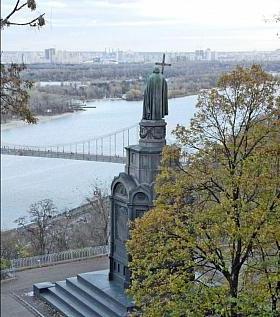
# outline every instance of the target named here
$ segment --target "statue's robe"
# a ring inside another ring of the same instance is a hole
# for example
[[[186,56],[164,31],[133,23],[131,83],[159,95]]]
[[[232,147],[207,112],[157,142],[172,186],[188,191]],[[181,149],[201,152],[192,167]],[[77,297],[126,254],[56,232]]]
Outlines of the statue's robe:
[[[164,116],[168,114],[168,104],[167,83],[165,79],[162,74],[154,72],[149,78],[147,84],[144,94],[143,113],[143,119],[150,120],[161,120]]]

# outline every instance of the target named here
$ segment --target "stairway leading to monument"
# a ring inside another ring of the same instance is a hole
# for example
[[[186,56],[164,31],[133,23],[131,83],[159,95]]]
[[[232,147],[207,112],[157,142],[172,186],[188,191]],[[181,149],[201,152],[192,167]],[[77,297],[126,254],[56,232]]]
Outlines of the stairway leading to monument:
[[[34,291],[38,296],[64,315],[68,317],[125,317],[134,306],[132,301],[128,297],[123,290],[120,284],[108,280],[108,270],[104,271],[99,271],[80,274],[76,277],[67,278],[66,280],[57,282],[53,284],[49,283],[40,283],[34,285]]]

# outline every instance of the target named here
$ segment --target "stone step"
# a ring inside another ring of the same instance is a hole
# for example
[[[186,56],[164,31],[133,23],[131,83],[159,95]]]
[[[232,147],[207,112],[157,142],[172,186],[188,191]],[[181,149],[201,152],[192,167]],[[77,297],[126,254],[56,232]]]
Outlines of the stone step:
[[[62,291],[57,288],[58,287],[54,287],[49,289],[48,293],[52,295],[55,298],[60,301],[65,305],[72,311],[74,315],[73,316],[85,317],[105,317],[90,309],[85,305],[76,299],[72,298],[68,296]],[[68,317],[73,317],[71,316],[73,315],[65,315]]]
[[[77,281],[84,285],[96,294],[98,294],[105,299],[103,300],[112,302],[119,307],[126,310],[134,306],[129,298],[125,293],[121,285],[117,283],[109,281],[107,276],[101,273],[97,275],[97,272],[92,273],[84,273],[77,275]]]
[[[49,292],[48,291],[40,294],[40,298],[43,298],[44,300],[45,301],[57,311],[64,315],[64,316],[71,317],[81,317],[82,315],[71,308],[70,308],[68,304],[66,304],[58,298]]]
[[[105,270],[79,274],[77,277],[72,277],[54,284],[50,282],[33,284],[34,294],[39,298],[41,298],[46,301],[57,310],[68,317],[127,317],[130,312],[132,312],[135,306],[133,301],[127,295],[121,284],[116,281],[108,281],[108,270]]]
[[[83,305],[84,305],[90,310],[94,312],[92,313],[97,313],[103,317],[121,317],[123,316],[115,312],[113,308],[111,310],[106,303],[102,303],[102,299],[101,298],[101,302],[94,296],[89,297],[86,294],[80,287],[76,287],[72,284],[66,282],[66,281],[62,281],[55,284],[58,289],[65,293],[66,296],[69,296],[70,299],[75,300],[76,300]]]
[[[117,317],[123,317],[127,316],[127,312],[126,307],[125,307],[118,302],[117,304],[116,301],[111,299],[112,298],[107,296],[103,294],[102,294],[94,288],[91,288],[86,285],[85,284],[80,282],[76,277],[72,277],[74,278],[70,278],[66,279],[66,285],[70,287],[71,289],[75,289],[85,297],[88,301],[98,302],[108,314],[112,314],[112,316]]]

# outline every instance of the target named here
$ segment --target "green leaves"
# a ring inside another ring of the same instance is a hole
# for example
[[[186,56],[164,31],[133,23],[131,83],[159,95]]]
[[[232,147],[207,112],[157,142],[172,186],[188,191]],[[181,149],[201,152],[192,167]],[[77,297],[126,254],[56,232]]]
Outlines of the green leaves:
[[[1,99],[1,115],[10,114],[15,115],[21,119],[26,121],[29,123],[36,123],[37,119],[33,115],[30,110],[28,105],[29,95],[30,90],[34,84],[30,81],[21,79],[20,74],[25,68],[25,65],[12,64],[8,66],[1,64],[1,77],[0,81]]]
[[[279,306],[279,258],[280,180],[279,157],[280,150],[279,105],[275,92],[278,86],[276,82],[258,66],[255,65],[248,69],[238,67],[232,73],[222,76],[218,84],[218,88],[201,94],[198,101],[198,110],[189,128],[179,127],[175,130],[178,142],[178,146],[166,147],[163,153],[161,170],[156,183],[157,198],[155,208],[136,221],[128,245],[131,255],[132,285],[130,291],[145,316],[204,316],[208,314],[220,316],[276,316]],[[180,145],[183,149],[186,164],[180,163]]]

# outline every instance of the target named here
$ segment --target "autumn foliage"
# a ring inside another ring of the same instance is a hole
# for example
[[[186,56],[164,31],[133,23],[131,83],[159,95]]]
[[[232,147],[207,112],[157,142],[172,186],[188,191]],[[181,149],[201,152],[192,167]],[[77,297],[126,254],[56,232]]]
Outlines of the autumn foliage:
[[[280,229],[280,162],[279,89],[279,85],[272,76],[264,72],[260,66],[254,65],[249,68],[238,67],[232,72],[221,77],[216,88],[201,93],[198,98],[197,111],[189,127],[178,126],[174,132],[179,142],[173,146],[167,146],[164,151],[161,170],[156,182],[157,197],[154,208],[135,221],[128,246],[131,257],[132,284],[130,290],[136,301],[140,313],[144,316],[280,316]]]

